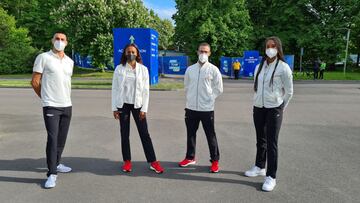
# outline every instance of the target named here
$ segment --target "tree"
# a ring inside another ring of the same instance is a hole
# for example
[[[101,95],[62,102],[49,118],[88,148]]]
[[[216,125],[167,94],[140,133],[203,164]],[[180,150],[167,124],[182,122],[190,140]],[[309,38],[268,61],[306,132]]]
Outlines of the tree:
[[[355,15],[351,28],[351,39],[352,45],[350,50],[354,52],[351,53],[355,53],[357,54],[356,67],[359,68],[360,64],[360,11],[356,17]]]
[[[54,10],[52,14],[60,26],[67,31],[73,49],[83,55],[91,54],[93,63],[93,65],[102,69],[111,61],[113,47],[112,28],[121,27],[138,28],[142,27],[145,28],[149,27],[158,29],[160,36],[160,44],[162,48],[166,48],[171,44],[170,40],[173,28],[174,27],[168,26],[169,22],[165,20],[161,20],[157,15],[151,13],[143,4],[141,0],[118,1],[116,0],[68,0],[65,4],[58,9]]]
[[[173,47],[173,39],[174,33],[175,31],[171,21],[166,19],[163,20],[159,18],[160,17],[156,14],[155,14],[153,10],[150,10],[150,20],[149,27],[150,27],[156,30],[159,34],[159,49],[165,50],[169,48],[169,47]]]
[[[111,25],[111,21],[112,15],[110,7],[106,5],[105,0],[69,0],[64,4],[53,12],[52,15],[55,17],[56,21],[66,32],[70,41],[72,49],[77,51],[82,55],[87,55],[89,52],[90,44],[96,39],[97,35],[109,32]]]
[[[59,7],[65,0],[60,1],[58,0],[25,0],[27,1],[19,0],[3,0],[0,4],[11,15],[15,16],[17,26],[24,27],[29,30],[29,35],[32,39],[32,46],[33,46],[40,50],[47,50],[51,48],[51,44],[50,40],[55,31],[59,30],[59,26],[55,22],[53,15],[49,15],[51,11]]]
[[[33,60],[35,49],[31,45],[31,40],[28,36],[28,30],[25,28],[16,28],[16,22],[14,17],[8,15],[4,9],[0,7],[0,62],[0,74],[7,74],[27,72],[31,72],[31,64]]]
[[[104,71],[106,67],[111,66],[113,67],[113,59],[112,61],[113,50],[112,46],[108,45],[113,43],[113,38],[111,33],[106,33],[108,34],[98,34],[96,37],[90,44],[89,54],[92,56],[92,62],[94,66],[99,68],[103,71]]]
[[[312,61],[318,57],[323,60],[332,65],[336,62],[340,60],[339,55],[343,56],[346,42],[343,40],[346,33],[346,28],[349,28],[353,20],[353,16],[359,12],[359,1],[355,0],[264,0],[248,0],[247,5],[251,18],[252,23],[254,27],[254,33],[251,39],[253,46],[259,50],[264,50],[264,39],[269,36],[276,35],[280,37],[283,42],[285,53],[290,54],[294,54],[298,59],[301,47],[305,47],[305,53],[304,57],[305,61]]]
[[[198,0],[194,1],[184,0],[176,0],[177,13],[173,16],[176,25],[174,39],[178,47],[187,54],[189,55],[192,60],[196,60],[196,53],[199,43],[203,42],[207,42],[211,44],[214,63],[218,64],[220,56],[240,56],[244,50],[248,48],[248,41],[250,33],[252,29],[248,12],[245,7],[244,0]]]

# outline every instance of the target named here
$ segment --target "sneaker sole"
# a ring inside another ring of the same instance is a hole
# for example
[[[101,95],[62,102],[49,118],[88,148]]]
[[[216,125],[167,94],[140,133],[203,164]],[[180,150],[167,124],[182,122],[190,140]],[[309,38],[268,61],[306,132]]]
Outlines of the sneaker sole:
[[[68,173],[72,171],[73,170],[67,171],[63,171],[57,170],[58,173]]]
[[[180,167],[186,167],[190,165],[195,165],[196,163],[196,161],[194,161],[189,163],[185,165],[183,165],[179,164]]]
[[[48,186],[46,186],[44,185],[45,190],[46,189],[51,189],[55,187],[57,185],[55,184],[54,186],[49,186],[51,187]]]
[[[262,191],[267,192],[271,192],[275,189],[274,188],[270,190],[269,190],[262,188]]]
[[[151,166],[150,165],[150,170],[152,170],[158,174],[160,174],[164,172],[162,171],[158,171],[154,168]]]
[[[129,170],[121,170],[126,173],[133,171],[131,169]]]
[[[243,174],[247,177],[255,177],[260,176],[264,176],[267,174],[261,174],[249,175],[245,173]]]
[[[214,171],[210,170],[210,173],[218,173],[219,171],[220,170]]]

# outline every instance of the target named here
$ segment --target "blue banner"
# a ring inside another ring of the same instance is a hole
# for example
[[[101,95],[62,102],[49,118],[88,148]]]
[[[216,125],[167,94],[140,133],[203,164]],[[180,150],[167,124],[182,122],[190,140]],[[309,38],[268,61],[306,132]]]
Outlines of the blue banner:
[[[128,44],[135,43],[139,49],[144,65],[148,68],[149,72],[150,80],[150,84],[153,85],[158,83],[158,34],[155,30],[146,28],[113,28],[114,44],[114,67],[119,65],[122,53],[124,52],[123,48]]]
[[[164,57],[159,57],[159,73],[165,74],[184,75],[187,67],[188,67],[188,56],[162,56]]]
[[[229,76],[230,78],[232,71],[232,58],[230,57],[221,57],[220,60],[220,71],[222,75]]]
[[[244,54],[243,72],[243,76],[248,77],[253,77],[254,75],[254,71],[259,62],[259,51],[245,51]]]
[[[290,66],[291,70],[294,70],[294,55],[285,55],[284,58],[287,64]]]
[[[86,68],[94,68],[91,63],[92,63],[92,61],[91,56],[85,56],[87,57],[82,56],[78,53],[75,53],[73,57],[74,63],[74,65],[79,67]]]

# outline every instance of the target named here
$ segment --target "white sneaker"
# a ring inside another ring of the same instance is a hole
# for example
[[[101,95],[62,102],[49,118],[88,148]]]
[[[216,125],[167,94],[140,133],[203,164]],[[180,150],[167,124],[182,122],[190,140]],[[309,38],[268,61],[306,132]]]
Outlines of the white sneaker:
[[[44,187],[48,189],[52,188],[56,186],[56,183],[57,175],[51,174],[48,178],[46,182],[45,183]]]
[[[57,172],[63,173],[67,173],[71,171],[72,169],[71,168],[66,166],[62,164],[59,164],[57,167]]]
[[[276,185],[276,179],[274,179],[270,176],[266,176],[268,177],[265,177],[265,179],[264,183],[262,187],[262,190],[269,192],[273,190]]]
[[[260,175],[261,176],[265,176],[266,174],[266,170],[264,169],[262,169],[256,166],[253,166],[251,169],[245,172],[245,176],[250,177],[255,177]]]

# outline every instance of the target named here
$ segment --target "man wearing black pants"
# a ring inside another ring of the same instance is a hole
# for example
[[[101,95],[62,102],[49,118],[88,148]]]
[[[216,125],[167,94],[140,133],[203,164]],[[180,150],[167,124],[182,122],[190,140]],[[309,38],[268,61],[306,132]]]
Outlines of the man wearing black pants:
[[[196,163],[195,158],[196,134],[201,120],[206,135],[210,153],[211,163],[210,172],[217,173],[219,170],[219,153],[214,124],[214,108],[215,100],[223,91],[222,77],[218,68],[212,64],[208,62],[208,58],[211,54],[210,49],[210,45],[206,43],[199,44],[198,52],[199,62],[187,68],[184,79],[184,83],[186,95],[185,121],[187,130],[187,150],[185,159],[179,163],[179,167],[185,167]]]
[[[48,136],[47,142],[46,151],[48,170],[47,176],[50,176],[52,174],[57,174],[57,166],[59,166],[61,157],[65,144],[70,124],[72,113],[72,107],[66,107],[62,108],[58,107],[52,107],[46,106],[48,107],[43,107],[43,115]]]
[[[52,41],[53,45],[53,49],[47,52],[38,55],[35,61],[33,69],[33,74],[31,84],[36,94],[40,97],[43,108],[43,115],[47,132],[47,139],[46,152],[48,171],[47,175],[48,177],[44,187],[47,188],[52,188],[56,186],[57,172],[67,173],[71,171],[72,169],[60,163],[61,157],[65,144],[70,124],[72,113],[71,90],[71,79],[73,68],[73,61],[63,52],[67,44],[67,36],[63,33],[59,32],[54,34]]]
[[[194,160],[195,156],[196,138],[196,133],[198,129],[200,122],[201,121],[203,128],[205,132],[209,148],[211,161],[212,160],[219,160],[219,151],[216,136],[214,124],[214,111],[203,112],[195,111],[189,109],[185,109],[186,113],[185,114],[185,121],[187,129],[187,148],[186,159],[190,160]]]

